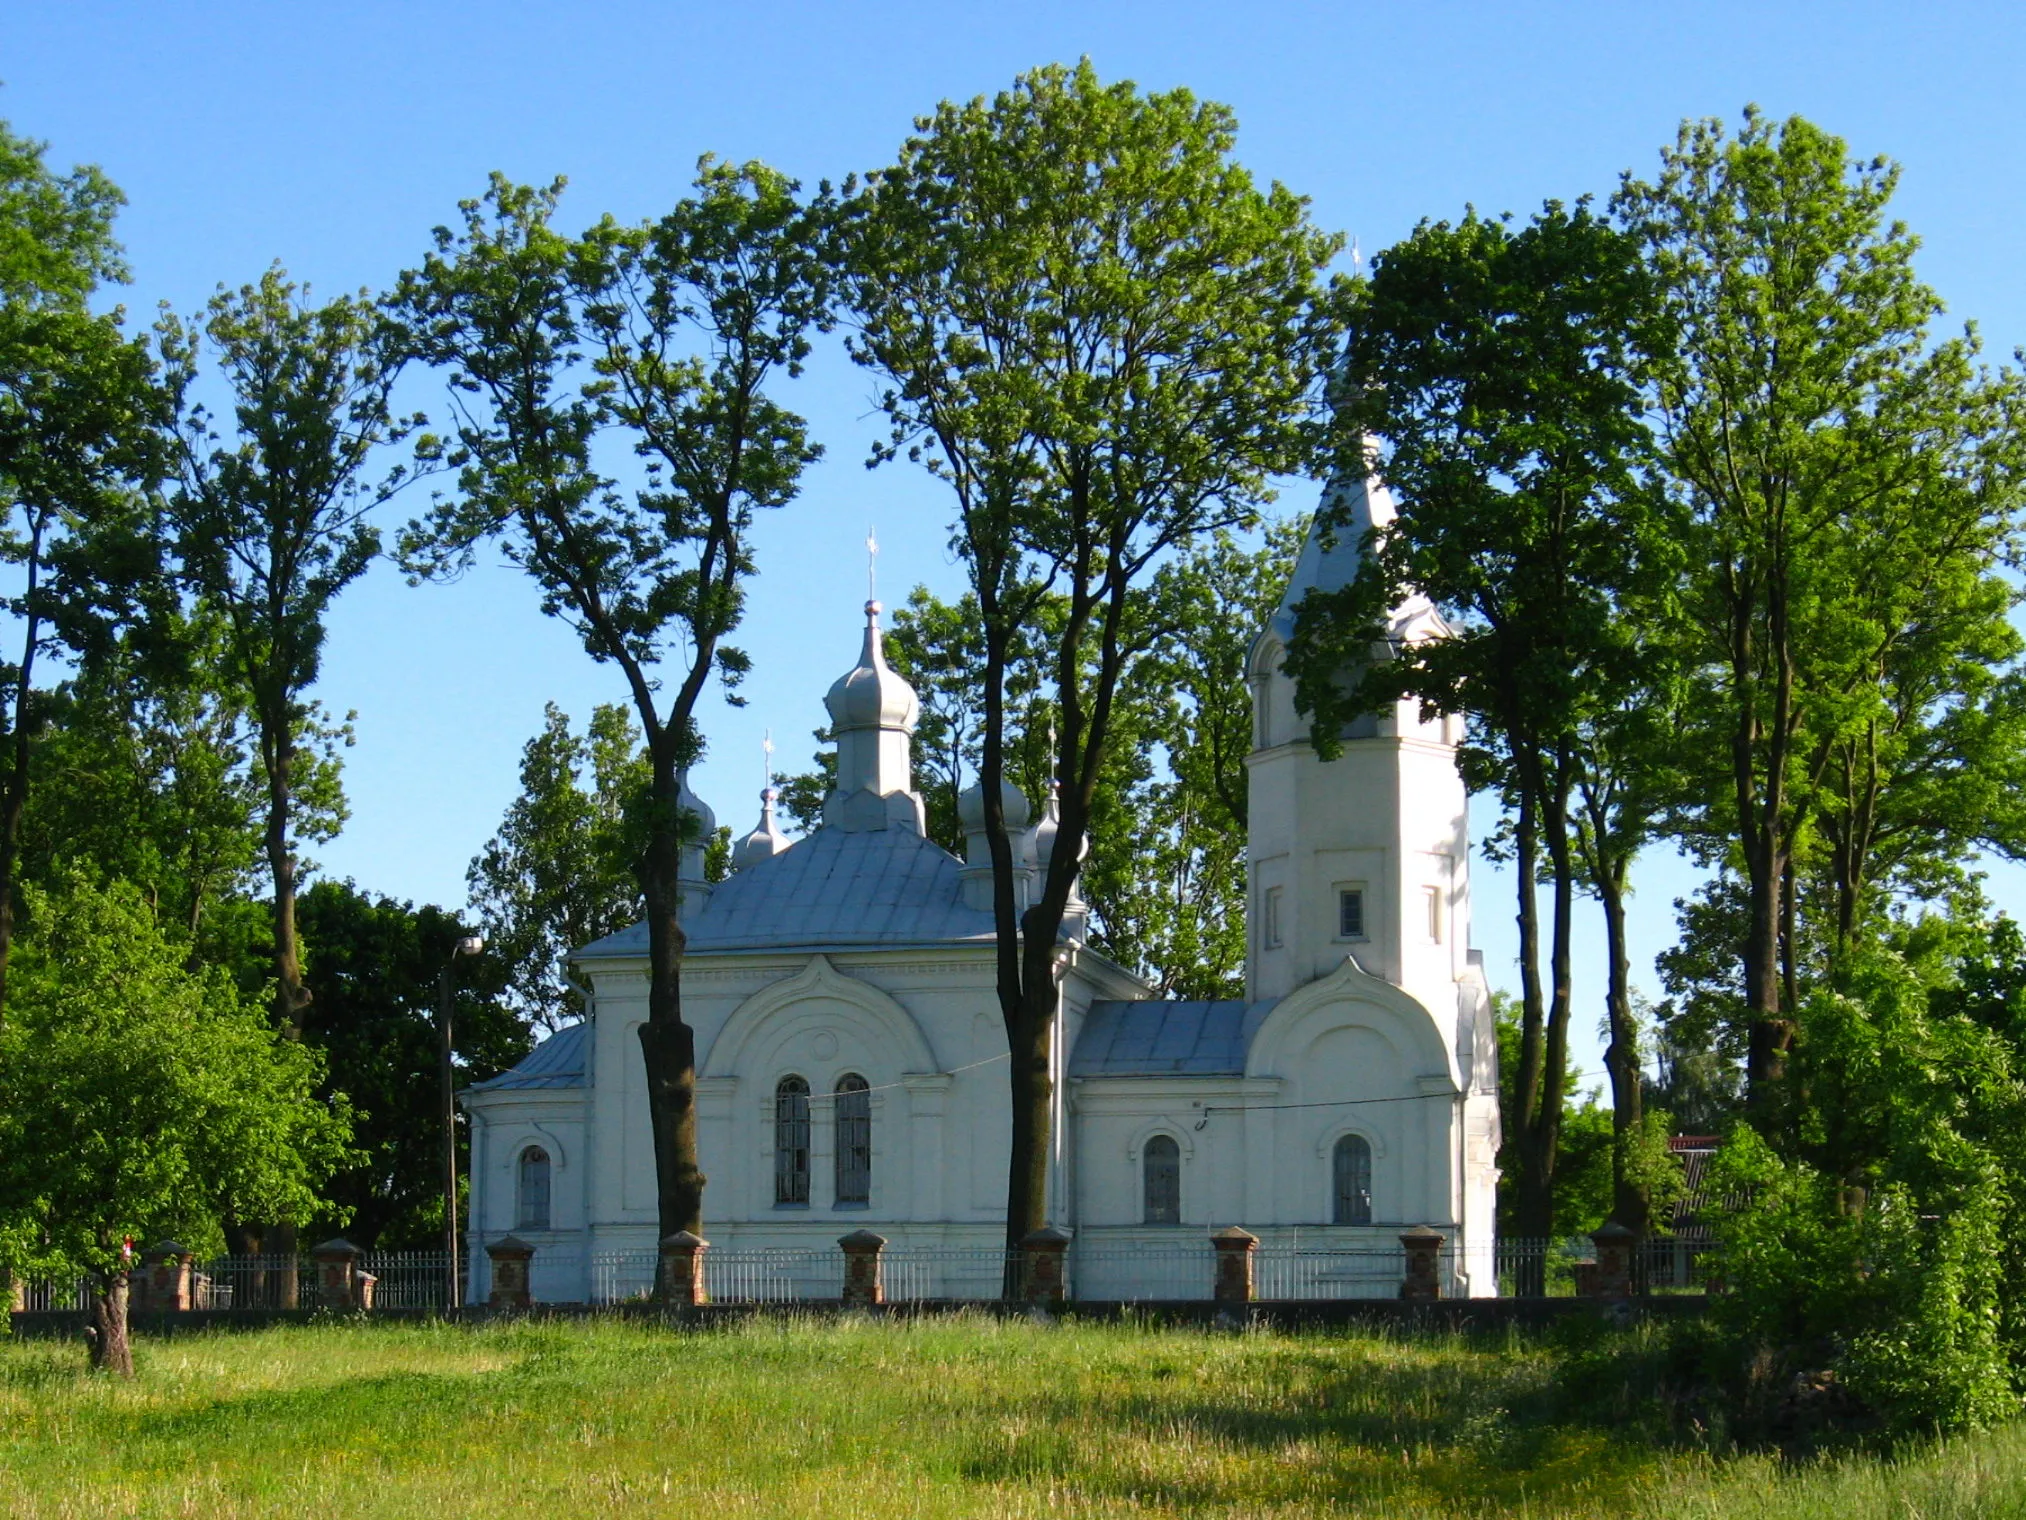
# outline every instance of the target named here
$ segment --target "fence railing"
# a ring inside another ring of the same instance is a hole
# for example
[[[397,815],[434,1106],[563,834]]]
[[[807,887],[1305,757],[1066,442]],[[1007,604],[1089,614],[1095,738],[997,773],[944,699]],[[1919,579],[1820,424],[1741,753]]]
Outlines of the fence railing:
[[[1071,1300],[1156,1302],[1210,1300],[1216,1293],[1217,1256],[1208,1239],[1128,1240],[1093,1236],[1071,1242],[1062,1261],[1063,1291]],[[1506,1238],[1463,1246],[1445,1243],[1435,1257],[1441,1297],[1570,1297],[1596,1291],[1597,1247],[1587,1236],[1551,1240]],[[1406,1249],[1376,1242],[1350,1244],[1262,1243],[1250,1253],[1254,1298],[1259,1301],[1372,1300],[1398,1298],[1409,1272]],[[846,1252],[834,1245],[814,1248],[710,1249],[702,1255],[703,1285],[708,1300],[720,1303],[836,1302],[844,1295]],[[1028,1257],[997,1247],[902,1247],[885,1249],[879,1266],[884,1298],[896,1302],[989,1301],[1025,1295]],[[214,1310],[316,1308],[322,1301],[316,1263],[285,1256],[219,1257],[190,1264],[189,1308]],[[373,1279],[370,1303],[377,1309],[437,1309],[449,1303],[449,1256],[436,1252],[367,1252],[357,1271]],[[1710,1289],[1706,1242],[1656,1236],[1633,1251],[1630,1289],[1637,1294],[1700,1292]],[[592,1253],[586,1286],[589,1302],[606,1305],[647,1298],[654,1292],[658,1256],[651,1249]],[[93,1286],[81,1280],[16,1282],[16,1306],[33,1312],[87,1309]],[[460,1259],[460,1298],[468,1264]]]
[[[315,1260],[272,1254],[255,1256],[226,1256],[190,1262],[188,1307],[194,1310],[231,1310],[254,1311],[319,1307],[323,1301]],[[450,1300],[449,1253],[435,1252],[369,1252],[359,1258],[357,1272],[372,1279],[372,1305],[381,1308],[443,1308]],[[83,1277],[69,1281],[31,1280],[19,1285],[19,1306],[27,1311],[78,1310],[89,1308],[95,1291],[92,1280]],[[134,1268],[133,1301],[147,1303],[140,1281],[146,1268]],[[466,1270],[467,1258],[460,1252],[459,1272]]]

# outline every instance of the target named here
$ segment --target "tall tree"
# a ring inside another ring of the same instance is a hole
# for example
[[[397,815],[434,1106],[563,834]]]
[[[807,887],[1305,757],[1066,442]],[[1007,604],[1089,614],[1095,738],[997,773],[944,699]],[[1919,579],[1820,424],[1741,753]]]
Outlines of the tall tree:
[[[315,1188],[345,1154],[350,1114],[342,1101],[321,1102],[312,1094],[320,1064],[314,1052],[274,1031],[256,1008],[243,1007],[223,971],[191,972],[131,885],[97,889],[75,875],[46,900],[34,893],[35,932],[23,947],[14,1018],[0,1037],[0,1238],[16,1270],[86,1274],[95,1286],[93,1364],[130,1376],[133,1369],[125,1319],[131,1246],[173,1235],[205,1237],[228,1215],[302,1216],[316,1206]]]
[[[811,330],[828,325],[827,201],[804,202],[795,183],[758,163],[734,166],[703,160],[693,194],[660,220],[625,228],[608,219],[579,240],[551,228],[562,182],[538,191],[495,177],[484,199],[462,203],[462,229],[439,228],[421,269],[404,275],[394,301],[413,352],[450,372],[462,493],[413,526],[403,545],[409,564],[422,573],[455,572],[490,538],[540,586],[545,612],[568,620],[593,658],[619,667],[643,731],[652,781],[637,864],[650,941],[649,1012],[640,1030],[653,1124],[661,1234],[701,1229],[705,1179],[696,1162],[695,1038],[681,1011],[680,854],[698,827],[680,805],[681,778],[702,750],[695,709],[714,672],[731,695],[748,662],[726,639],[741,621],[755,512],[783,506],[796,495],[802,470],[820,454],[801,419],[770,398],[769,385],[800,370]],[[599,447],[613,434],[646,462],[645,480],[631,490],[599,469]]]
[[[1616,203],[1664,283],[1679,340],[1655,367],[1655,398],[1667,469],[1693,513],[1686,546],[1695,574],[1682,627],[1706,676],[1705,749],[1723,756],[1724,774],[1701,787],[1706,834],[1734,845],[1745,910],[1739,953],[1747,1018],[1749,1102],[1762,1119],[1774,1116],[1795,1022],[1796,864],[1840,760],[1890,705],[1878,676],[1936,598],[1953,595],[1963,563],[1987,562],[2009,528],[2019,479],[2019,387],[1978,371],[1974,334],[1931,343],[1940,301],[1913,273],[1916,238],[1886,214],[1899,172],[1885,160],[1855,161],[1841,140],[1798,118],[1776,123],[1750,108],[1734,138],[1717,121],[1686,122],[1652,184],[1628,176]]]
[[[1184,91],[1143,96],[1129,83],[1105,86],[1088,63],[1032,71],[995,99],[942,105],[853,203],[853,356],[889,382],[881,401],[893,428],[885,456],[909,452],[953,489],[956,545],[978,604],[983,661],[982,786],[994,877],[998,997],[1009,1043],[1013,1122],[1006,1223],[1010,1242],[1045,1222],[1059,939],[1110,744],[1120,683],[1146,643],[1143,586],[1162,558],[1185,538],[1253,521],[1274,476],[1303,469],[1317,445],[1317,397],[1336,328],[1320,280],[1340,241],[1311,227],[1303,200],[1278,185],[1262,190],[1232,159],[1233,115]],[[1018,917],[1001,793],[1007,770],[1007,680],[1021,630],[1038,627],[1049,597],[1062,609],[1041,656],[1057,725],[1049,766],[1060,793],[1060,840],[1031,907]]]
[[[388,352],[386,329],[369,297],[343,298],[318,306],[277,267],[236,292],[220,291],[195,323],[165,313],[158,330],[176,417],[172,434],[176,477],[170,502],[182,580],[224,626],[224,659],[252,715],[266,800],[264,846],[272,893],[274,1019],[284,1033],[299,1032],[309,1003],[296,930],[301,791],[335,779],[318,767],[318,742],[330,733],[320,707],[305,695],[319,675],[330,607],[378,554],[379,537],[364,515],[408,482],[409,467],[397,462],[373,479],[381,451],[401,442],[421,419],[396,416],[390,399],[400,364]],[[200,382],[208,356],[230,405],[229,419],[211,410]],[[311,814],[326,823],[342,818],[342,805],[326,795]]]
[[[598,704],[582,737],[572,732],[569,718],[553,703],[546,705],[544,729],[524,746],[520,775],[522,792],[510,805],[498,832],[469,867],[467,878],[473,910],[487,927],[488,953],[508,968],[508,993],[522,1018],[551,1030],[585,1015],[583,998],[563,972],[563,960],[572,950],[639,920],[640,904],[636,846],[628,823],[651,785],[637,730],[620,704]]]
[[[57,174],[45,164],[46,145],[19,136],[0,121],[0,513],[0,560],[14,567],[20,580],[3,605],[17,623],[19,655],[0,675],[0,1011],[4,1011],[7,966],[14,938],[18,866],[36,742],[49,717],[49,702],[35,682],[64,657],[99,650],[150,580],[156,556],[138,491],[153,471],[152,433],[156,410],[152,365],[143,342],[125,338],[120,311],[95,313],[88,304],[103,282],[125,280],[125,268],[111,226],[124,197],[95,167]]]
[[[305,963],[317,986],[302,1037],[322,1058],[318,1095],[351,1105],[354,1151],[325,1183],[319,1221],[367,1249],[440,1249],[443,1238],[443,1114],[439,1072],[438,975],[457,941],[472,931],[455,914],[371,894],[348,882],[319,881],[306,890],[299,903]],[[487,952],[457,978],[453,1019],[455,1065],[463,1081],[482,1081],[510,1067],[532,1048],[529,1027],[502,999],[508,969],[487,944]],[[459,1132],[460,1174],[468,1177],[468,1133]]]
[[[1378,531],[1357,579],[1340,593],[1312,590],[1299,607],[1289,662],[1318,755],[1335,754],[1346,722],[1405,697],[1471,718],[1473,780],[1496,787],[1509,808],[1517,869],[1522,1005],[1514,1110],[1503,1116],[1520,1161],[1518,1224],[1527,1236],[1551,1235],[1567,1068],[1574,897],[1580,881],[1570,806],[1582,767],[1584,717],[1622,706],[1621,593],[1672,564],[1664,506],[1638,472],[1645,439],[1638,383],[1639,353],[1664,346],[1656,297],[1635,243],[1589,211],[1552,203],[1519,230],[1470,213],[1459,224],[1426,224],[1379,258],[1360,305],[1340,394],[1345,421],[1391,446],[1379,468],[1401,498],[1398,521]],[[1450,623],[1446,637],[1391,642],[1394,611],[1415,594],[1429,598]],[[1544,853],[1552,900],[1544,986],[1537,888]],[[1352,531],[1341,496],[1323,509],[1324,527]]]

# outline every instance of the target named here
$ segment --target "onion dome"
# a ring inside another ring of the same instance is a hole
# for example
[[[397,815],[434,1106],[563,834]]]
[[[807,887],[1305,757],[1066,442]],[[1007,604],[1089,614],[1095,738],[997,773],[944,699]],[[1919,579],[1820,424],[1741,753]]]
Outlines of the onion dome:
[[[734,848],[732,862],[735,870],[744,871],[788,849],[791,842],[781,833],[776,822],[775,809],[778,791],[770,785],[760,793],[762,804],[760,821],[753,831],[740,840]]]
[[[879,621],[880,603],[871,600],[865,604],[867,623],[859,664],[836,681],[824,699],[835,731],[870,729],[890,729],[913,733],[919,713],[919,701],[912,687],[886,664]]]
[[[983,833],[986,827],[982,779],[963,790],[956,801],[960,824],[966,833]],[[1023,829],[1027,824],[1032,811],[1024,793],[1009,780],[1002,779],[1001,793],[1005,827],[1010,832]]]
[[[687,770],[683,770],[679,777],[678,807],[685,813],[694,815],[697,821],[696,842],[700,846],[708,841],[717,828],[717,821],[714,811],[698,796],[691,790]]]

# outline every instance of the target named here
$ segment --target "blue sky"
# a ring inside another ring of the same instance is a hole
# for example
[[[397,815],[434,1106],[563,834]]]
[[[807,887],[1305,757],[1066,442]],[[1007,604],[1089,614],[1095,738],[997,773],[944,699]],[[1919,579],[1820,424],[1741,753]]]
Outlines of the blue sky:
[[[1746,102],[1805,116],[1906,168],[1897,211],[1925,241],[1921,272],[2002,357],[2025,341],[2026,21],[2007,5],[1141,4],[582,5],[158,4],[13,5],[0,23],[0,117],[51,143],[55,163],[98,162],[131,198],[120,227],[136,276],[126,301],[144,319],[164,299],[185,310],[277,260],[322,291],[382,286],[420,257],[430,232],[496,168],[523,180],[569,175],[564,223],[655,215],[682,194],[700,152],[765,160],[808,181],[884,164],[918,113],[1004,85],[1022,68],[1088,54],[1104,77],[1188,88],[1236,108],[1245,163],[1313,198],[1315,219],[1377,251],[1426,217],[1533,208],[1546,197],[1607,196],[1624,168],[1648,173],[1684,116],[1736,116]],[[622,694],[512,572],[488,566],[454,586],[410,589],[385,565],[346,594],[333,620],[321,695],[334,710],[357,709],[358,744],[346,756],[352,823],[320,856],[324,870],[406,898],[461,903],[464,870],[513,794],[519,749],[552,699],[576,717]],[[745,645],[755,660],[744,709],[711,708],[697,789],[741,832],[755,816],[762,732],[771,727],[788,766],[804,762],[824,689],[855,657],[866,526],[877,525],[887,600],[919,581],[949,592],[961,578],[946,549],[947,506],[935,485],[905,467],[863,468],[875,427],[866,379],[828,349],[789,395],[829,450],[797,502],[763,527]],[[1639,876],[1637,973],[1651,991],[1650,956],[1672,938],[1669,903],[1693,878],[1658,860]],[[1476,928],[1495,981],[1513,984],[1510,888],[1479,864]],[[1578,988],[1585,1034],[1601,1010],[1601,978],[1585,969]],[[1996,878],[2003,900],[2026,909],[2026,876]]]

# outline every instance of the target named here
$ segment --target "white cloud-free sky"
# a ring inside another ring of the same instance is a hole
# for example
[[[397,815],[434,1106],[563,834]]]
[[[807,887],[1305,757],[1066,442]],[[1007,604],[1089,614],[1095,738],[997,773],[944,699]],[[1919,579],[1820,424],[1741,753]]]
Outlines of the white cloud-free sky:
[[[1745,102],[1804,116],[1905,167],[1897,211],[1925,241],[1921,272],[2002,358],[2025,339],[2026,19],[2007,3],[1674,4],[1064,3],[657,4],[112,4],[13,5],[0,22],[0,118],[50,143],[53,163],[98,162],[131,198],[120,227],[135,274],[125,300],[143,321],[165,299],[183,311],[277,261],[322,292],[385,287],[496,168],[523,181],[568,175],[565,225],[663,212],[684,191],[699,153],[762,159],[809,182],[878,166],[937,101],[993,91],[1030,66],[1089,55],[1103,76],[1191,90],[1235,107],[1244,162],[1312,198],[1316,220],[1377,251],[1425,217],[1534,209],[1544,198],[1607,197],[1625,168],[1648,174],[1684,116],[1737,116]],[[409,587],[384,564],[346,594],[332,621],[321,697],[359,717],[345,772],[353,819],[320,856],[323,870],[408,899],[461,903],[465,868],[515,792],[518,753],[550,699],[581,720],[593,703],[624,696],[512,571],[489,565],[454,586]],[[946,548],[948,509],[936,485],[905,466],[864,469],[876,425],[869,382],[829,347],[788,395],[828,449],[797,502],[763,526],[744,644],[755,661],[745,708],[708,707],[709,754],[694,785],[741,832],[756,813],[761,734],[771,727],[787,768],[804,764],[825,688],[856,656],[867,525],[878,527],[881,592],[892,602],[918,581],[949,593],[961,578]],[[1638,878],[1635,975],[1652,992],[1651,955],[1672,940],[1671,900],[1695,880],[1678,862],[1653,860]],[[1495,983],[1516,986],[1509,882],[1478,863],[1476,935]],[[1578,992],[1583,1035],[1601,1013],[1600,936],[1585,915]],[[2026,908],[2026,876],[2004,867],[1993,878],[2002,902]]]

